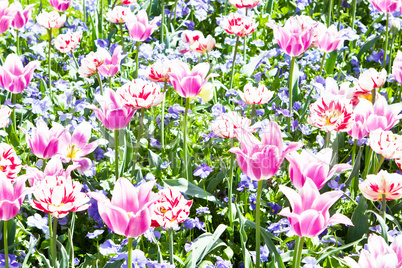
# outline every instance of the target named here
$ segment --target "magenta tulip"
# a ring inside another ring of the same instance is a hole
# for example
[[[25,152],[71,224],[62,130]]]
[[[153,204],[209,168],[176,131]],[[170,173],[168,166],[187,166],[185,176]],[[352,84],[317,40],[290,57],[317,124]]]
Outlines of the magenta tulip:
[[[66,11],[69,7],[71,3],[71,0],[50,0],[50,3],[53,8],[60,12],[62,12]]]
[[[112,57],[108,52],[106,52],[105,59],[102,65],[98,67],[98,71],[102,76],[109,77],[116,75],[120,70],[120,64],[122,60],[124,57],[124,55],[122,55],[122,46],[118,45],[114,49]]]
[[[25,67],[17,54],[9,54],[6,59],[3,66],[0,67],[0,83],[2,87],[6,89],[12,93],[20,93],[27,87],[31,80],[33,76],[34,70],[39,66],[40,62],[38,61],[33,61],[27,64]]]
[[[14,14],[13,21],[12,19],[11,26],[16,29],[20,29],[26,25],[31,15],[32,8],[36,5],[34,4],[28,5],[24,10],[20,2],[16,1],[15,2],[11,4],[9,8],[10,12]]]
[[[397,10],[400,6],[401,5],[399,0],[371,0],[372,5],[379,11],[383,13],[392,13]]]
[[[141,10],[135,15],[125,17],[125,21],[127,29],[129,30],[129,34],[131,38],[135,41],[144,41],[149,38],[152,33],[158,28],[157,23],[159,21],[159,17],[154,18],[150,23],[148,20],[148,16],[146,11],[145,10]]]
[[[338,31],[336,25],[331,25],[331,26],[327,28],[324,24],[320,23],[315,29],[314,31],[317,32],[316,42],[315,42],[318,48],[322,51],[329,53],[337,49],[343,42],[346,39],[345,34],[350,30],[346,29],[345,29]]]
[[[5,1],[0,1],[0,34],[4,33],[9,27],[11,24],[14,18],[14,16],[13,12],[10,12],[10,10],[8,7],[8,2],[7,0]]]
[[[21,205],[25,197],[25,195],[31,192],[31,188],[26,188],[25,185],[26,178],[22,176],[16,179],[14,186],[12,183],[4,174],[0,173],[0,220],[5,221],[9,220],[15,217],[20,210]]]

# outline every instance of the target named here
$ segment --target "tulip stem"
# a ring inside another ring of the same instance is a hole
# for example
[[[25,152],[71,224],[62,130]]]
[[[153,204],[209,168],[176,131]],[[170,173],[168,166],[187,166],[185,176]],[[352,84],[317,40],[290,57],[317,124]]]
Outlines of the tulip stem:
[[[387,69],[386,68],[386,63],[387,55],[388,43],[389,27],[389,13],[387,13],[386,26],[386,38],[384,48],[383,64],[383,68]],[[373,95],[373,105],[375,100],[374,96]]]
[[[161,149],[163,153],[164,148],[165,148],[164,144],[165,144],[164,126],[165,112],[165,107],[166,93],[167,85],[167,81],[165,78],[164,85],[164,95],[162,103],[162,107],[161,124]]]
[[[103,0],[99,0],[99,22],[98,29],[100,34],[98,35],[100,39],[101,38],[104,39],[103,22]]]
[[[54,217],[53,220],[52,237],[52,246],[51,250],[53,263],[54,267],[57,267],[57,260],[56,249],[57,229],[57,225],[58,221],[56,217]]]
[[[174,24],[172,25],[176,24],[177,9],[177,4],[178,0],[175,0],[174,9]]]
[[[382,155],[381,158],[375,170],[374,174],[377,174],[379,171],[385,159],[384,155],[383,157]]]
[[[355,163],[355,156],[357,145],[357,139],[355,139],[354,142],[352,149],[352,165],[356,164]]]
[[[233,179],[234,167],[234,156],[235,156],[232,152],[230,162],[230,173],[228,181],[228,198],[229,204],[228,202],[229,210],[229,220],[231,229],[230,236],[232,241],[233,241],[234,231],[233,221],[232,196]],[[234,138],[230,138],[231,142],[231,148],[235,147],[234,146]]]
[[[102,82],[99,72],[96,72],[97,78],[99,83],[100,91],[101,95],[103,95],[103,91]]]
[[[141,108],[141,112],[139,120],[139,127],[137,136],[137,140],[135,149],[133,162],[134,164],[133,169],[134,171],[135,167],[137,160],[137,155],[139,148],[141,137],[142,135],[143,121],[145,110],[145,108]]]
[[[17,51],[16,51],[18,56],[19,54],[20,56],[20,52],[19,37],[19,30],[17,29],[15,29],[16,33],[16,41],[17,45],[16,43],[17,47]]]
[[[185,177],[188,182],[189,179],[188,174],[187,147],[187,121],[190,98],[186,98],[185,111],[183,125],[183,142],[184,160],[184,167]]]
[[[8,251],[8,231],[7,220],[6,220],[4,221],[3,222],[4,232],[3,236],[4,244],[5,260],[5,267],[8,268],[9,268],[9,264]]]
[[[128,268],[132,268],[132,242],[133,238],[131,237],[129,237],[128,240],[128,261],[127,266]]]
[[[122,53],[124,56],[125,52],[124,39],[123,27],[123,23],[120,23],[120,27],[121,39]],[[121,75],[123,72],[123,63],[121,66]]]
[[[331,0],[330,0],[329,4],[329,8],[327,22],[327,27],[329,27],[331,22],[331,18],[333,6],[333,2],[335,1]]]
[[[326,52],[324,52],[321,63],[319,75],[322,75],[322,73],[324,65],[326,54]]]
[[[49,40],[48,57],[48,71],[49,87],[49,91],[51,96],[52,96],[51,85],[51,47],[52,33],[52,29],[50,29],[48,30],[49,36]]]
[[[302,254],[302,251],[305,238],[297,236],[296,243],[294,251],[293,260],[293,268],[299,268],[300,266]]]
[[[253,104],[252,107],[251,122],[255,121],[254,120],[255,115],[256,117],[256,111],[255,104]]]
[[[162,0],[162,4],[161,2],[162,7],[162,11],[161,26],[161,44],[165,43],[164,42],[164,28],[165,16],[165,12],[164,8],[165,4],[165,0]]]
[[[138,40],[136,43],[136,66],[135,77],[133,78],[138,78],[138,71],[139,63],[138,65],[139,55],[139,50],[140,44]]]
[[[243,52],[243,56],[244,64],[246,64],[246,55],[247,55],[246,51],[247,35],[244,36]],[[245,11],[245,15],[246,17],[248,13],[248,9],[246,6]]]
[[[260,203],[261,199],[262,187],[263,180],[259,180],[258,183],[257,191],[256,210],[256,254],[256,266],[254,267],[259,268],[260,266]]]
[[[329,146],[331,134],[330,132],[326,132],[324,147],[324,148],[328,148]]]
[[[84,21],[86,24],[86,16],[87,18],[86,13],[86,0],[82,0],[83,11]]]
[[[11,93],[12,95],[12,102],[14,106],[13,105],[12,116],[12,122],[15,133],[15,135],[17,135],[16,132],[17,134],[16,118],[16,111],[17,95],[13,93]]]
[[[365,180],[367,176],[370,169],[370,165],[373,154],[373,151],[370,147],[369,150],[368,156],[365,160],[365,168],[363,172],[362,179]]]
[[[231,89],[233,85],[234,69],[235,65],[236,57],[239,41],[239,36],[237,36],[236,41],[235,48],[233,54],[232,68],[231,72],[230,85],[229,89]]]
[[[114,131],[115,147],[115,173],[116,181],[118,180],[119,176],[119,167],[118,163],[119,153],[119,147],[118,142],[119,130],[117,129],[115,130]]]
[[[386,198],[386,194],[384,193],[382,193],[382,204],[383,218],[385,222],[386,218],[386,200],[387,202]]]
[[[296,57],[292,57],[291,60],[290,68],[289,83],[289,113],[288,124],[288,128],[289,134],[291,131],[291,124],[293,105],[293,76],[295,61]]]
[[[171,265],[175,264],[174,263],[173,259],[174,253],[174,237],[173,228],[169,228],[168,230],[169,242],[169,260]]]

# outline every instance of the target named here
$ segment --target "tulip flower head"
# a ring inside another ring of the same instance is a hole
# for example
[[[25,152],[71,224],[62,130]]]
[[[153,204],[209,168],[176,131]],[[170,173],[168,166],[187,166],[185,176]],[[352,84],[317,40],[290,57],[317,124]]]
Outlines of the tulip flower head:
[[[74,33],[70,33],[62,34],[58,35],[56,39],[55,40],[55,45],[56,49],[63,53],[68,53],[75,49],[80,42],[82,37],[82,33],[80,32],[76,32]]]
[[[392,13],[397,10],[400,6],[400,1],[396,0],[371,0],[372,5],[379,11],[383,13]]]
[[[229,0],[230,4],[237,8],[253,8],[257,6],[261,3],[261,0]]]
[[[290,142],[287,148],[285,150],[282,138],[282,134],[277,123],[275,122],[269,122],[268,126],[263,131],[261,135],[261,141],[256,138],[253,134],[243,129],[236,131],[236,137],[241,143],[241,148],[235,147],[232,148],[228,151],[236,154],[237,162],[242,171],[253,180],[268,180],[276,174],[280,167],[285,157],[292,151],[300,149],[303,145],[302,143],[294,142]]]
[[[36,5],[34,4],[28,5],[24,10],[20,2],[16,1],[14,1],[9,7],[9,12],[15,15],[11,23],[11,26],[16,29],[20,29],[26,25],[31,16],[31,14],[32,8]]]
[[[230,13],[229,15],[222,20],[220,24],[223,29],[229,34],[233,34],[239,37],[243,37],[249,35],[253,32],[254,32],[258,25],[258,21],[257,23],[252,17],[244,16],[241,15],[237,13]]]
[[[262,85],[257,86],[259,87],[253,87],[252,83],[247,83],[244,87],[244,93],[240,91],[238,93],[242,100],[246,103],[250,105],[260,104],[264,104],[268,103],[271,98],[273,97],[274,93],[273,91],[269,91],[266,86]]]
[[[125,19],[126,26],[129,31],[129,34],[131,38],[135,41],[139,42],[140,41],[144,41],[149,38],[152,33],[158,28],[157,23],[160,19],[160,17],[155,17],[150,23],[148,20],[148,16],[145,10],[140,10],[137,14],[137,15],[127,17],[127,19]]]
[[[146,70],[146,78],[154,82],[165,82],[165,81],[169,82],[169,73],[171,70],[171,61],[167,60],[163,61],[159,60],[154,63],[153,64],[148,66]]]
[[[119,0],[119,2],[123,5],[133,5],[137,3],[137,1],[135,0]]]
[[[120,70],[120,66],[121,60],[125,57],[122,53],[122,46],[119,45],[114,48],[113,54],[111,57],[108,51],[105,55],[105,59],[103,63],[103,64],[98,67],[98,72],[102,75],[106,77],[110,77],[116,75]]]
[[[61,28],[64,24],[66,20],[66,16],[64,13],[61,17],[58,12],[54,11],[49,12],[43,11],[37,16],[37,22],[43,27],[49,29],[57,28]]]
[[[182,40],[189,46],[189,50],[195,52],[202,54],[209,52],[215,47],[216,42],[214,38],[210,35],[209,35],[205,38],[202,32],[198,31],[191,31],[187,30],[183,32],[182,36]]]
[[[26,188],[25,185],[26,178],[22,177],[17,178],[14,185],[3,173],[0,173],[0,220],[5,221],[9,220],[13,218],[17,215],[20,210],[22,202],[24,201],[26,195],[31,192],[31,188]]]
[[[383,200],[383,195],[385,195],[386,200],[389,201],[399,199],[402,197],[402,175],[395,173],[389,174],[386,170],[382,170],[376,175],[367,175],[366,180],[359,184],[359,188],[365,198],[374,201],[379,201]]]
[[[378,129],[370,133],[369,144],[372,150],[377,153],[382,155],[387,159],[395,159],[402,158],[402,136],[395,134],[390,131],[383,131],[382,129]]]
[[[345,34],[349,32],[349,29],[345,29],[338,31],[336,25],[331,25],[331,26],[327,28],[324,24],[320,23],[313,29],[318,33],[316,37],[316,47],[322,51],[329,53],[335,50],[341,45],[343,44],[343,42],[346,38],[345,39]]]
[[[101,218],[110,229],[117,234],[133,238],[140,236],[148,230],[151,225],[152,215],[151,207],[160,197],[160,196],[151,191],[156,181],[150,181],[142,184],[136,188],[125,178],[120,178],[115,184],[113,191],[111,200],[107,199],[102,193],[91,192],[89,195],[98,201],[98,208]]]
[[[247,118],[241,116],[237,113],[233,111],[229,111],[228,113],[224,113],[219,116],[211,123],[211,127],[214,133],[218,136],[222,138],[232,138],[236,137],[236,131],[241,129],[247,132],[254,132],[256,128],[254,126],[250,126],[251,124],[251,120]]]
[[[130,8],[121,6],[116,6],[111,10],[107,12],[106,16],[106,20],[112,23],[125,23],[128,18],[135,15],[131,12]]]
[[[288,218],[292,230],[299,236],[312,238],[317,236],[323,232],[329,224],[344,224],[354,226],[351,220],[342,214],[336,213],[330,217],[329,208],[344,194],[340,191],[327,192],[321,195],[315,183],[309,178],[307,178],[303,187],[298,192],[288,187],[279,184],[279,188],[288,199],[290,203],[292,211],[287,207],[277,214]]]
[[[13,147],[6,143],[0,143],[0,173],[4,174],[12,183],[14,183],[18,175],[18,174],[21,170],[21,161],[18,157]]]
[[[206,103],[213,99],[214,93],[215,88],[213,84],[209,82],[206,82],[201,89],[200,93],[194,98],[190,98],[192,99],[199,98],[201,103]]]
[[[35,69],[39,66],[40,62],[38,61],[32,61],[28,63],[25,68],[21,60],[17,54],[9,54],[6,59],[4,63],[0,68],[0,83],[2,87],[15,94],[20,93],[27,87],[31,80],[33,76]]]
[[[8,2],[7,0],[5,1],[0,1],[0,34],[4,33],[9,27],[15,17],[14,12],[10,11],[10,10],[8,7]]]
[[[400,84],[402,84],[402,52],[398,50],[397,55],[393,62],[392,69],[392,73],[394,77],[395,80]]]
[[[0,106],[0,128],[3,128],[9,125],[10,121],[10,119],[9,118],[12,110],[7,106],[3,105],[4,106]]]
[[[81,65],[79,68],[78,72],[79,72],[81,77],[88,77],[92,75],[97,73],[99,67],[103,65],[106,59],[106,56],[109,54],[105,49],[101,48],[97,48],[99,49],[95,52],[91,52],[81,61]]]
[[[49,0],[50,3],[53,8],[60,12],[62,12],[66,11],[69,7],[71,3],[71,0]]]
[[[193,202],[192,200],[186,200],[182,194],[177,190],[171,188],[162,190],[158,193],[161,197],[158,201],[153,204],[152,209],[153,213],[152,220],[152,227],[157,227],[162,226],[164,229],[177,228],[179,224],[186,220],[190,212],[191,207]]]
[[[140,79],[135,79],[130,82],[125,84],[117,90],[117,94],[121,97],[122,103],[128,107],[135,108],[149,108],[158,105],[163,101],[164,95],[161,91],[160,86],[154,83],[150,82]]]

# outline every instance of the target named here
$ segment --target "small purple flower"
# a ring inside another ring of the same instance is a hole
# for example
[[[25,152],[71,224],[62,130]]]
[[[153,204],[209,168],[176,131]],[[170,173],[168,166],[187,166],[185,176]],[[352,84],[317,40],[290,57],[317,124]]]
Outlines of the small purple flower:
[[[164,161],[160,166],[160,169],[164,169],[168,168],[171,162]]]
[[[202,141],[203,142],[207,142],[214,138],[218,138],[218,136],[212,131],[208,134],[201,134],[200,136],[204,138]]]
[[[216,118],[222,114],[226,112],[226,111],[225,107],[221,104],[215,104],[212,108],[212,115]]]
[[[16,259],[15,255],[9,254],[8,255],[8,259],[9,267],[15,268],[20,267],[21,267],[21,264],[16,261]],[[6,267],[5,262],[5,254],[1,254],[0,252],[0,267]]]
[[[120,245],[116,245],[112,240],[108,239],[103,243],[99,245],[99,251],[102,255],[106,256],[110,254],[117,254],[121,252],[122,246]]]
[[[33,227],[35,227],[41,230],[46,234],[49,235],[48,218],[47,216],[42,217],[40,214],[36,213],[35,212],[34,216],[30,216],[27,218],[27,222],[28,226]]]
[[[96,41],[95,39],[95,43],[98,48],[103,48],[107,49],[109,45],[109,40],[107,39],[97,39]]]
[[[185,228],[188,229],[198,228],[199,230],[206,231],[205,228],[205,223],[200,221],[196,216],[194,219],[188,218],[184,221]]]
[[[255,210],[256,209],[256,205],[257,197],[256,193],[251,193],[253,194],[250,194],[248,198],[248,202],[250,203],[249,209],[251,210]]]
[[[216,264],[215,263],[216,268],[229,268],[234,266],[228,261],[222,259],[221,257],[217,256],[216,259],[217,259]]]
[[[150,137],[150,143],[151,147],[155,147],[159,149],[161,149],[161,143],[156,139],[152,137]]]
[[[303,264],[303,268],[321,268],[321,267],[317,262],[317,260],[313,257],[305,257],[301,262],[305,264],[304,266]]]
[[[280,209],[281,211],[282,207],[276,203],[270,202],[268,202],[268,204],[271,208],[270,213],[272,215],[277,214],[279,211]]]
[[[93,239],[104,233],[104,230],[99,229],[97,230],[96,230],[92,233],[89,232],[86,236],[87,237],[90,239]]]
[[[226,91],[225,96],[226,97],[237,96],[238,94],[238,92],[237,91],[233,89],[230,89]]]
[[[197,215],[210,214],[209,208],[207,207],[201,207],[196,209],[196,213]]]
[[[213,170],[213,168],[210,168],[207,164],[203,163],[201,166],[196,164],[199,167],[194,171],[193,175],[196,176],[198,176],[202,178],[205,178],[209,176],[209,175]]]
[[[246,174],[242,173],[241,175],[240,173],[240,183],[237,185],[240,186],[236,189],[241,192],[245,189],[249,191],[256,191],[258,185],[258,181],[254,180],[256,181],[251,180]]]

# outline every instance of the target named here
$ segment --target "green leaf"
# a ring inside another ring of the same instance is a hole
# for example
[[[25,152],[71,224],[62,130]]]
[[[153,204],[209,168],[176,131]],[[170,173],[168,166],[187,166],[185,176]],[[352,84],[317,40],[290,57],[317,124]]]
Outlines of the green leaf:
[[[59,264],[59,268],[68,268],[69,260],[67,252],[63,245],[57,240],[56,240],[58,245],[58,249],[61,254],[61,259]]]
[[[47,268],[51,268],[51,266],[49,260],[39,251],[36,253],[40,255],[39,256],[43,259],[42,260]]]
[[[38,239],[33,236],[31,236],[33,240],[34,239],[35,239],[32,243],[31,242],[27,253],[24,259],[24,261],[22,265],[23,268],[27,268],[30,266],[27,266],[27,261],[28,263],[29,258],[33,251],[35,247],[39,240],[40,239]]]
[[[159,168],[162,162],[162,160],[160,156],[154,153],[150,150],[148,150],[150,161],[151,166],[153,166],[157,168]]]
[[[381,231],[382,236],[388,244],[388,240],[387,227],[386,223],[382,216],[375,212],[371,210],[369,210],[365,213],[371,213],[375,215],[377,220],[378,221],[380,225],[382,230]]]
[[[349,177],[344,184],[349,185],[352,181],[354,194],[355,197],[358,190],[359,176],[358,176],[360,169],[362,153],[363,153],[363,147],[360,147],[356,158],[355,159],[355,163],[353,167],[352,171]]]
[[[221,182],[222,182],[226,175],[227,170],[224,168],[222,168],[222,169],[219,173],[215,174],[209,179],[208,180],[208,184],[206,190],[209,192],[213,192]]]
[[[336,50],[328,54],[331,55],[326,59],[325,64],[325,70],[328,75],[332,75],[334,72],[334,70],[337,58],[337,52]]]
[[[346,245],[344,245],[340,247],[338,247],[330,251],[327,251],[323,254],[317,259],[317,263],[318,263],[326,259],[327,257],[335,255],[338,252],[352,246],[356,245],[364,239],[366,238],[364,237],[362,237],[362,238]]]
[[[367,204],[367,200],[362,196],[361,195],[358,205],[355,210],[351,219],[354,225],[354,226],[349,227],[348,230],[346,240],[347,244],[348,243],[359,240],[363,235],[368,233],[369,231],[368,218],[365,212],[366,212],[368,206]]]
[[[262,60],[264,58],[268,55],[268,51],[262,51],[258,56],[252,57],[250,59],[248,64],[244,65],[240,72],[242,74],[246,74],[247,76],[251,76],[251,75],[255,70],[257,66]]]
[[[124,143],[125,141],[124,148],[125,148],[123,158],[122,164],[120,168],[120,174],[124,174],[124,171],[129,168],[133,157],[133,151],[134,153],[131,136],[129,132],[127,131],[125,131],[125,138]]]
[[[268,0],[267,4],[266,2],[266,8],[268,9],[266,9],[268,14],[271,15],[274,7],[275,1],[276,0]]]
[[[121,259],[123,260],[119,260],[112,263],[108,263],[103,267],[106,268],[120,268],[123,264],[125,261],[125,259]]]
[[[380,36],[376,36],[376,37],[366,42],[362,47],[356,57],[359,59],[357,60],[361,60],[362,55],[368,50],[372,48],[380,38]]]
[[[246,220],[241,213],[239,208],[237,204],[235,204],[236,210],[239,217],[240,230],[239,231],[241,240],[241,244],[243,253],[244,263],[244,268],[250,268],[252,267],[252,263],[251,256],[249,252],[246,247],[247,239],[247,234],[245,230],[245,224]]]

